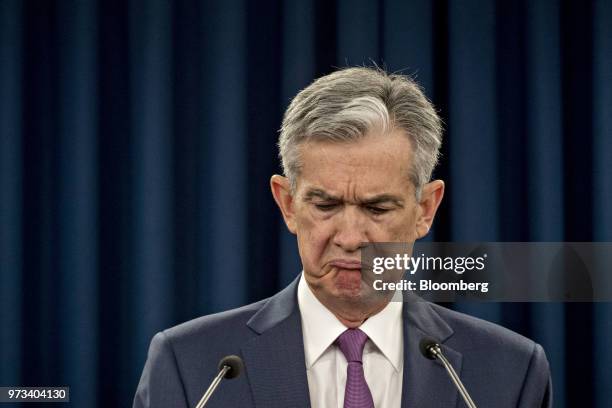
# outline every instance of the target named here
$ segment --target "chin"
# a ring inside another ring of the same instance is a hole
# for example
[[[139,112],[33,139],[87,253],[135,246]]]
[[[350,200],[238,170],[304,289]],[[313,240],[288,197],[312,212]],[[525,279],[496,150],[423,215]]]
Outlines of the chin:
[[[340,287],[336,287],[333,294],[334,298],[341,300],[344,302],[355,303],[360,303],[363,297],[363,293],[362,289],[357,289]]]
[[[352,297],[356,297],[360,296],[363,290],[365,285],[362,279],[361,272],[360,270],[350,270],[338,269],[334,277],[334,286],[338,293],[339,294],[344,294]]]

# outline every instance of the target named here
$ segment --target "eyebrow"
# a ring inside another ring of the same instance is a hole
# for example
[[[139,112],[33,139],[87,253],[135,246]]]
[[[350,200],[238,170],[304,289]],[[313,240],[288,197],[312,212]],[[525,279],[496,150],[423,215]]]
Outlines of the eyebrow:
[[[361,201],[362,204],[368,205],[372,205],[386,203],[390,202],[400,207],[403,207],[404,201],[400,198],[396,196],[389,194],[382,194]]]
[[[319,198],[326,201],[340,201],[342,200],[338,197],[333,196],[324,191],[320,189],[310,189],[305,195],[305,200],[310,200],[313,198]]]
[[[387,203],[391,203],[399,207],[403,207],[405,202],[401,198],[391,194],[381,194],[362,200],[358,201],[362,205],[373,205]],[[313,198],[319,198],[325,201],[335,201],[337,202],[344,201],[340,198],[332,195],[320,189],[312,189],[307,191],[304,197],[308,202]]]

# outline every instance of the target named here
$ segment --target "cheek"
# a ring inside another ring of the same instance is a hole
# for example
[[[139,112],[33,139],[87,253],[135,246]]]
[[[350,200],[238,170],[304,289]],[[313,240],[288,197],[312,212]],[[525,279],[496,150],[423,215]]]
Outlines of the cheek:
[[[297,237],[299,245],[299,250],[305,267],[316,267],[320,266],[320,262],[324,255],[331,237],[331,229],[328,223],[315,220],[308,216],[304,216],[297,219]]]

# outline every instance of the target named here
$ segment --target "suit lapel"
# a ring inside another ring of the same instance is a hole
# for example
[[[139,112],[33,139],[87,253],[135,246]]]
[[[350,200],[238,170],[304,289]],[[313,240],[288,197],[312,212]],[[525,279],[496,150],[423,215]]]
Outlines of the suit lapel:
[[[307,380],[302,333],[301,320],[296,296],[297,280],[270,299],[264,307],[250,319],[247,325],[260,335],[244,345],[242,349],[247,374],[253,395],[253,399],[257,408],[309,408],[310,404]]]
[[[305,361],[300,312],[297,303],[296,291],[299,278],[268,301],[265,306],[250,319],[247,325],[259,335],[244,345],[242,349],[245,365],[256,408],[310,408],[310,403]],[[404,361],[402,403],[402,408],[456,407],[459,400],[459,395],[441,363],[427,359],[419,352],[419,344],[422,338],[430,338],[439,342],[444,353],[457,372],[461,374],[462,354],[446,345],[445,341],[452,336],[453,331],[427,302],[406,299],[403,306],[404,334]]]
[[[426,302],[422,301],[409,300],[404,302],[404,369],[402,399],[402,408],[456,407],[459,395],[451,380],[448,376],[444,367],[440,362],[427,359],[419,352],[419,343],[424,338],[430,338],[440,343],[443,352],[459,375],[461,371],[462,354],[443,344],[453,334],[452,330]]]

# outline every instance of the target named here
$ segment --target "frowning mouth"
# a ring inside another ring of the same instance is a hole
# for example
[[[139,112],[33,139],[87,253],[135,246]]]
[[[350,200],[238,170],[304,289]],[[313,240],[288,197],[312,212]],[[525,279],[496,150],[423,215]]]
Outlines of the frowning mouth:
[[[357,270],[357,271],[361,270],[362,265],[361,261],[357,260],[345,259],[334,259],[328,264],[331,266],[338,268],[349,270]]]

